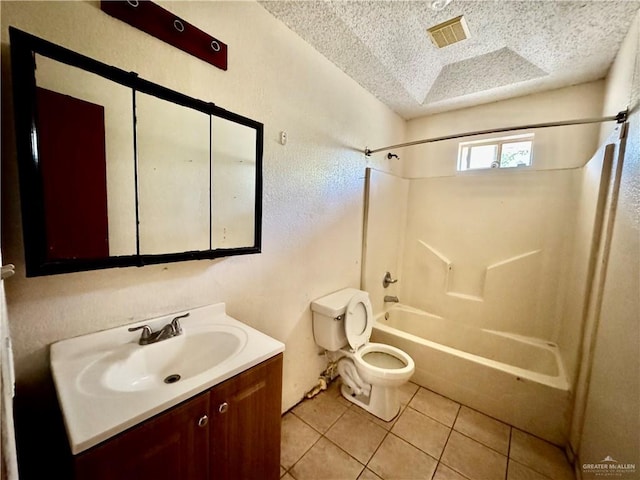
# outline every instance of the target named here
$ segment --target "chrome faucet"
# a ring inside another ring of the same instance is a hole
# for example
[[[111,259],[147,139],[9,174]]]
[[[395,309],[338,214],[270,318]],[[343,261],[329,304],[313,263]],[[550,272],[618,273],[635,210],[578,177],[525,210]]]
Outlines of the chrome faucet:
[[[391,302],[392,303],[398,303],[399,301],[398,297],[396,296],[384,296],[384,302],[387,303]]]
[[[393,279],[390,272],[386,272],[382,283],[384,288],[388,288],[389,286],[390,285],[398,282],[398,280],[397,279]]]
[[[186,314],[178,316],[172,319],[172,321],[161,328],[160,330],[153,332],[151,327],[148,325],[144,325],[127,329],[130,332],[142,330],[141,336],[138,343],[141,345],[148,345],[177,336],[181,335],[183,332],[179,319],[187,317],[191,314],[186,312]]]

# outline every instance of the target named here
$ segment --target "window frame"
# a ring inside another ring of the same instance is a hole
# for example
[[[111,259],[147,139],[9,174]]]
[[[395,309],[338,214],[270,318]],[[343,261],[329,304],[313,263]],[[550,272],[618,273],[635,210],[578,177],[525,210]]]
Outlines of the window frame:
[[[457,173],[478,172],[501,170],[502,171],[515,169],[516,170],[532,168],[534,160],[534,146],[535,134],[532,132],[504,137],[488,138],[478,140],[458,143],[458,155],[456,169]],[[507,144],[524,142],[522,141],[530,141],[531,145],[528,165],[524,165],[512,167],[501,166],[500,161],[502,154],[503,145]],[[483,146],[496,146],[496,153],[492,165],[497,162],[497,166],[493,166],[478,168],[470,168],[471,152],[474,147],[481,147]],[[463,148],[467,148],[466,160],[463,157]],[[466,164],[466,169],[461,167]]]

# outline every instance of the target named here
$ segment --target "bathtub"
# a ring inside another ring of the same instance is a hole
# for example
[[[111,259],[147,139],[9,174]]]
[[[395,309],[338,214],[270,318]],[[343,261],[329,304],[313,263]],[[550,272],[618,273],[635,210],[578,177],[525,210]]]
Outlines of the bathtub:
[[[371,341],[389,344],[405,351],[414,359],[417,368],[411,381],[442,395],[558,445],[565,445],[567,437],[570,391],[557,345],[542,340],[472,327],[404,305],[398,304],[376,317]]]

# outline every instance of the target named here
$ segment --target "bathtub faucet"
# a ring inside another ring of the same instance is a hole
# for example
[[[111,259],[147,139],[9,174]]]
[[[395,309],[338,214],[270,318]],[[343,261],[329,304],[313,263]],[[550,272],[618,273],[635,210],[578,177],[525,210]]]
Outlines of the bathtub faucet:
[[[398,303],[399,301],[398,297],[396,296],[384,296],[384,302],[387,303],[391,302],[394,303]]]
[[[385,289],[389,287],[389,285],[393,284],[398,282],[398,280],[392,278],[391,273],[387,271],[384,276],[382,284]]]

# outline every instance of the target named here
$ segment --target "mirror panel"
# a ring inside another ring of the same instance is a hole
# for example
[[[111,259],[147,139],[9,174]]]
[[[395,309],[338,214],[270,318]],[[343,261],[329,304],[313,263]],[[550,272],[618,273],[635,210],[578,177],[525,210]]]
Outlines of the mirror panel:
[[[221,118],[212,115],[211,141],[212,163],[212,176],[211,243],[213,249],[224,248],[246,247],[254,244],[255,234],[256,168],[256,159],[257,129]]]
[[[16,142],[18,158],[26,272],[28,277],[106,268],[212,258],[261,252],[261,219],[263,124],[140,78],[136,73],[121,70],[10,27]]]
[[[136,125],[138,176],[139,182],[140,254],[159,254],[206,250],[210,249],[209,234],[210,190],[209,186],[210,170],[210,116],[197,110],[179,105],[147,94],[136,92]]]
[[[44,205],[47,222],[47,259],[54,260],[77,258],[94,258],[136,254],[135,184],[133,116],[132,111],[132,89],[113,82],[100,76],[40,55],[35,55],[37,100],[36,106],[39,162],[43,171]]]

